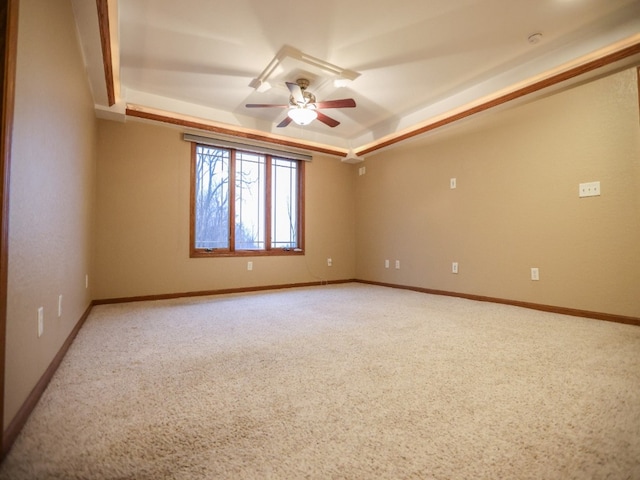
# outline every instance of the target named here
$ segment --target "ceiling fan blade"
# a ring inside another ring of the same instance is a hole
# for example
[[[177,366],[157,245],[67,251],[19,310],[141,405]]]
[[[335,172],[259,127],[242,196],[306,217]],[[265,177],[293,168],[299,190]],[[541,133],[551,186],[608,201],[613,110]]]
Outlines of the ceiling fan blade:
[[[329,101],[316,102],[315,104],[317,109],[336,108],[351,108],[356,106],[356,103],[354,99],[348,98],[350,99],[328,100]]]
[[[277,104],[246,104],[245,107],[250,108],[285,108],[289,107],[289,105]]]
[[[286,84],[290,92],[297,104],[301,105],[305,105],[306,101],[302,93],[302,89],[300,87],[297,83],[287,82],[286,83]]]
[[[287,116],[277,125],[278,128],[285,127],[291,123],[292,121],[292,119],[291,118]]]
[[[338,121],[320,112],[316,112],[317,114],[317,120],[318,120],[332,128],[335,127],[341,123]]]

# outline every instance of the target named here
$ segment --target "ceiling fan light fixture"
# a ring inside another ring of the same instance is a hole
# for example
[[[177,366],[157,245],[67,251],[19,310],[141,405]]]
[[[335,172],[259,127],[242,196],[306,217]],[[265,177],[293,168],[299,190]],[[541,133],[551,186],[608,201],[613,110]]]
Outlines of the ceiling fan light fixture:
[[[315,110],[307,108],[294,107],[289,109],[288,115],[296,124],[304,126],[309,124],[318,117],[317,113]]]

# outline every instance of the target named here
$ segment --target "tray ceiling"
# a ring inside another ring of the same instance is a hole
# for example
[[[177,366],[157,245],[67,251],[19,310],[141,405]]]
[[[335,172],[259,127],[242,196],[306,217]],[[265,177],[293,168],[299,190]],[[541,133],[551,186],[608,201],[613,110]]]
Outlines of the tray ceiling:
[[[640,0],[408,0],[293,2],[286,0],[180,0],[99,0],[108,10],[111,58],[115,105],[109,104],[100,37],[101,25],[95,1],[73,0],[79,35],[98,114],[106,118],[123,119],[127,107],[204,121],[240,132],[255,132],[270,137],[309,142],[342,150],[369,151],[386,140],[396,138],[456,112],[611,53],[640,43]],[[245,103],[287,103],[289,94],[284,82],[293,82],[301,76],[311,80],[309,88],[319,101],[352,97],[357,102],[357,108],[325,110],[341,124],[333,129],[317,121],[307,126],[276,127],[286,114],[286,109],[246,109]],[[637,50],[606,66],[611,69],[639,64]]]

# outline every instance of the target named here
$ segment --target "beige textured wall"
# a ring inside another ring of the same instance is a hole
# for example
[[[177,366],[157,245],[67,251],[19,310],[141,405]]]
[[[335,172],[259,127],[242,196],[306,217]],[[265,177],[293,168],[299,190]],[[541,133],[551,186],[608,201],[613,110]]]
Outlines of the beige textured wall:
[[[632,69],[513,109],[487,115],[421,141],[367,158],[365,176],[357,176],[357,166],[342,165],[337,159],[317,156],[306,167],[306,256],[289,257],[253,257],[254,271],[246,271],[247,258],[190,259],[188,255],[189,201],[189,147],[175,128],[131,121],[126,124],[95,120],[69,1],[21,0],[10,194],[9,278],[5,386],[5,426],[9,423],[91,301],[95,299],[355,278],[504,298],[623,315],[640,316],[640,134],[636,72]],[[601,197],[578,199],[577,183],[596,180],[602,183]],[[37,337],[37,307],[45,308],[45,335]],[[540,282],[529,280],[529,267],[540,267]],[[63,294],[63,315],[57,318],[57,298]],[[460,263],[459,275],[449,273],[452,260]],[[449,190],[449,178],[457,177],[458,189]],[[326,267],[326,257],[333,257],[333,267]],[[384,259],[391,260],[391,269],[384,269]],[[402,263],[399,271],[392,267],[396,259]],[[84,285],[87,272],[90,276],[90,289]]]
[[[85,288],[85,277],[90,268],[92,238],[91,231],[94,189],[96,126],[92,101],[75,32],[75,25],[70,1],[20,0],[15,109],[10,185],[8,296],[4,423],[6,427],[48,366],[91,301],[90,291]],[[44,335],[37,337],[37,307],[44,307]],[[58,297],[63,294],[62,317],[57,316]]]
[[[352,279],[355,273],[355,236],[353,194],[354,180],[351,167],[336,159],[318,156],[306,165],[306,255],[286,257],[189,258],[190,144],[182,140],[182,131],[168,126],[135,121],[124,123],[99,121],[98,199],[95,298],[100,299],[297,283],[321,280]],[[326,257],[333,258],[333,267],[327,267]],[[253,261],[253,271],[246,270],[248,260]]]
[[[366,175],[357,179],[357,277],[361,279],[623,315],[640,317],[640,130],[638,112],[638,88],[635,70],[629,70],[518,107],[486,115],[404,147],[375,155],[366,160]],[[601,197],[578,198],[579,182],[601,181]],[[540,268],[540,281],[530,281],[530,267]],[[451,274],[451,263],[459,262],[459,274]],[[450,178],[457,178],[457,189],[450,189]],[[391,259],[391,268],[384,269],[384,259]],[[396,259],[400,260],[400,270],[393,268]]]

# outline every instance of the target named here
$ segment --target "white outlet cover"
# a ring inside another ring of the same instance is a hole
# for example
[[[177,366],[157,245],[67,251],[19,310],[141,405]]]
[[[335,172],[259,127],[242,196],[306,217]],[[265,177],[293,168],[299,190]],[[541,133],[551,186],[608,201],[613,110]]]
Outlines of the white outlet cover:
[[[453,262],[452,265],[452,273],[457,274],[458,272],[458,262]]]
[[[585,197],[600,196],[600,182],[598,181],[593,182],[583,183],[579,184],[579,197],[581,198]]]
[[[450,188],[452,189],[456,189],[457,185],[457,179],[455,178],[451,178],[450,181]]]

